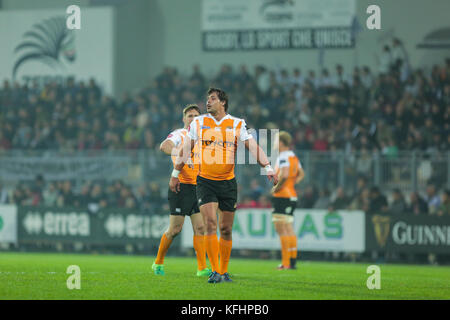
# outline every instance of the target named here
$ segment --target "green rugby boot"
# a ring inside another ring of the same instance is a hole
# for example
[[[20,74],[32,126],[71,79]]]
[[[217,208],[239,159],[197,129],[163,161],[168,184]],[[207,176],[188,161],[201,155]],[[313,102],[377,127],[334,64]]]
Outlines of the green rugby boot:
[[[164,269],[164,265],[160,265],[153,263],[152,267],[152,271],[153,270],[155,275],[165,275]]]
[[[201,277],[203,276],[207,276],[208,276],[208,278],[212,271],[210,270],[212,269],[207,268],[206,268],[202,270],[197,270],[197,276]]]

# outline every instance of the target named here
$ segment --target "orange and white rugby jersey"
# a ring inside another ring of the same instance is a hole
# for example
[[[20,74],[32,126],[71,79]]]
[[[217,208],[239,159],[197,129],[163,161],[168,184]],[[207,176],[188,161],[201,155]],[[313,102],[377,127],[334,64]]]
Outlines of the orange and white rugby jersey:
[[[198,160],[195,160],[196,157],[199,158],[198,144],[196,144],[191,154],[191,160],[194,165],[192,169],[186,163],[180,172],[179,176],[178,176],[180,183],[188,184],[192,184],[196,185],[196,181],[199,170]],[[185,138],[188,133],[188,130],[184,129],[178,129],[174,131],[168,135],[167,139],[173,142],[175,146],[179,150],[183,145]],[[171,155],[172,161],[175,167],[175,163],[178,152],[174,156],[174,154]]]
[[[276,161],[275,168],[274,168],[277,176],[283,167],[289,167],[289,174],[287,180],[283,184],[280,190],[272,195],[275,197],[282,198],[296,198],[297,194],[295,188],[295,181],[301,167],[301,164],[299,160],[296,156],[293,151],[289,150],[290,151],[284,151],[280,153]]]
[[[191,122],[188,135],[192,140],[196,141],[201,149],[200,154],[200,169],[199,176],[212,180],[229,180],[235,177],[234,171],[235,161],[235,157],[238,141],[245,141],[253,137],[247,131],[245,120],[234,117],[228,114],[218,122],[214,117],[209,114],[204,114],[197,117]]]

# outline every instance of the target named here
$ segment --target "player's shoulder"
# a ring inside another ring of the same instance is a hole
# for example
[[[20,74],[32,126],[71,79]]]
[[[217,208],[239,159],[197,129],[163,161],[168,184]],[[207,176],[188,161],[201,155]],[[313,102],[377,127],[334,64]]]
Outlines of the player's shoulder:
[[[297,158],[297,157],[293,151],[292,150],[288,150],[286,151],[280,152],[279,157],[281,159],[286,159],[293,158],[291,157]]]
[[[174,130],[170,133],[173,134],[179,134],[184,132],[185,131],[187,130],[183,128],[179,128]]]
[[[243,126],[242,125],[246,126],[246,123],[244,119],[242,118],[237,117],[230,114],[227,114],[227,117],[232,120],[233,120],[234,124],[234,127],[237,127],[239,125]]]
[[[194,117],[193,121],[200,120],[202,120],[206,117],[208,117],[208,113],[204,113],[206,114],[201,114],[195,117]]]
[[[186,131],[187,133],[186,129],[182,128],[178,128],[180,129],[176,129],[169,133],[168,138],[174,137],[176,136],[183,135]]]
[[[244,121],[244,122],[246,121],[242,118],[234,116],[230,114],[227,114],[227,117],[235,121]]]
[[[198,116],[194,117],[193,121],[192,119],[191,125],[188,128],[189,131],[191,127],[197,125],[198,122],[201,126],[203,124],[205,117],[209,114],[201,114]]]

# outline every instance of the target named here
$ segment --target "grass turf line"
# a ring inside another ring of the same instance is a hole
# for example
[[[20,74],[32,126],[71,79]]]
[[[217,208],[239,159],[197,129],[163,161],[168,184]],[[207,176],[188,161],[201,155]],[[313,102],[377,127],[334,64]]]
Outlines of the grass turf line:
[[[429,266],[381,264],[381,290],[369,290],[366,286],[367,279],[370,275],[365,272],[370,263],[305,262],[299,261],[297,270],[276,270],[279,260],[230,259],[229,270],[233,277],[234,283],[207,284],[207,277],[196,277],[196,258],[165,257],[165,276],[155,276],[151,268],[154,257],[115,255],[64,254],[56,253],[15,253],[1,252],[0,257],[0,300],[17,299],[23,300],[82,299],[102,299],[191,300],[201,299],[212,300],[266,300],[355,299],[361,300],[384,299],[450,299],[450,266]],[[69,276],[66,272],[68,265],[78,265],[81,270],[81,289],[68,290],[66,283]]]

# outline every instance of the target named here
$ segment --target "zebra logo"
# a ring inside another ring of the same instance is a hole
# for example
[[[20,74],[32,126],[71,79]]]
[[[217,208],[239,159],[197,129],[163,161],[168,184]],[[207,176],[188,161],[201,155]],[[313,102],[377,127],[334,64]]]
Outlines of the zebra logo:
[[[75,41],[75,35],[73,31],[66,28],[66,19],[62,16],[58,16],[47,19],[40,23],[34,24],[32,30],[26,32],[23,36],[24,40],[15,48],[14,52],[19,55],[17,60],[14,65],[12,72],[12,78],[15,79],[19,69],[25,62],[37,60],[55,69],[64,68],[62,61],[63,56],[68,63],[72,63],[76,60]]]
[[[260,12],[263,13],[267,8],[274,7],[281,7],[283,8],[287,6],[293,6],[294,4],[294,0],[265,0],[263,4],[262,4],[260,8]]]

